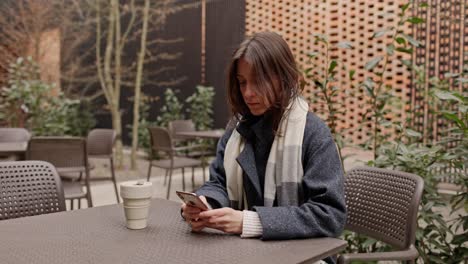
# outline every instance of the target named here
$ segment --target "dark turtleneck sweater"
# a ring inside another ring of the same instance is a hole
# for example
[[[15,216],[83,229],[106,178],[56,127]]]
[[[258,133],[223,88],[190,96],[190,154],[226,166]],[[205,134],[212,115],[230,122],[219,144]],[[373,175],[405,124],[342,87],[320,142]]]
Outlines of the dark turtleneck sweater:
[[[255,165],[257,170],[258,182],[261,191],[261,195],[256,197],[253,201],[248,201],[249,207],[256,206],[263,206],[263,199],[265,176],[266,167],[271,147],[274,140],[274,136],[272,128],[272,124],[271,117],[267,114],[259,116],[247,115],[237,128],[237,130],[246,140],[252,144],[255,160]],[[245,187],[248,189],[254,186],[248,186],[248,181]],[[253,197],[249,197],[247,198],[253,199]]]

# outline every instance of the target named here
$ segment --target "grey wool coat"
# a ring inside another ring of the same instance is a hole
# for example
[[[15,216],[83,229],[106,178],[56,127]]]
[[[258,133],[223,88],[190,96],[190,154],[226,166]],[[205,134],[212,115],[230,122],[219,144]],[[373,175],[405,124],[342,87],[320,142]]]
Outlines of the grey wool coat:
[[[245,147],[237,158],[237,161],[243,170],[244,186],[250,210],[256,211],[259,215],[263,230],[262,240],[270,240],[317,237],[337,237],[342,233],[346,219],[346,211],[343,184],[343,172],[335,144],[328,128],[317,116],[309,112],[307,117],[302,149],[302,160],[304,175],[299,187],[299,206],[279,206],[267,207],[263,206],[263,191],[265,168],[270,150],[274,137],[271,127],[270,119],[265,115],[261,117],[248,117],[235,128],[245,140]],[[216,157],[210,167],[210,180],[197,190],[196,194],[206,196],[208,201],[213,208],[231,207],[226,188],[226,177],[223,164],[225,148],[233,129],[228,129],[218,143]]]

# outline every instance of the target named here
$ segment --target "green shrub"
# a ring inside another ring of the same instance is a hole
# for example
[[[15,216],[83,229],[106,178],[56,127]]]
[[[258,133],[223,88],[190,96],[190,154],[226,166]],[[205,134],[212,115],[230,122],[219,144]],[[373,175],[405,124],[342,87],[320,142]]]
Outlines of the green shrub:
[[[190,105],[188,109],[187,108],[188,115],[194,123],[197,130],[204,130],[211,129],[213,125],[213,100],[215,93],[213,87],[210,87],[198,85],[194,94],[187,98],[185,102]]]
[[[170,88],[167,88],[164,95],[164,104],[160,111],[160,113],[156,120],[156,125],[163,127],[167,127],[169,122],[173,120],[177,120],[184,119],[185,115],[183,111],[184,109],[183,103],[179,101],[176,94],[179,91],[174,91]]]
[[[52,135],[57,136],[66,135],[85,136],[89,130],[95,125],[95,120],[91,113],[89,103],[82,103],[78,100],[73,100],[66,98],[62,92],[55,90],[55,86],[44,82],[40,79],[40,73],[38,65],[29,57],[27,58],[18,58],[16,62],[10,65],[9,74],[8,86],[1,89],[0,94],[0,119],[7,123],[11,127],[24,127],[32,131],[34,135],[39,136],[39,135],[48,136]]]

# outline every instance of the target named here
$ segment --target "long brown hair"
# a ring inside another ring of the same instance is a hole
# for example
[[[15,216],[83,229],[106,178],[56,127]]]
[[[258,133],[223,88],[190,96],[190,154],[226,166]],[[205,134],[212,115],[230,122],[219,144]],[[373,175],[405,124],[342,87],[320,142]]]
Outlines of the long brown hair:
[[[300,92],[299,78],[300,74],[298,70],[294,57],[287,43],[279,34],[272,32],[259,32],[245,39],[234,52],[229,65],[227,73],[228,87],[228,100],[233,116],[238,119],[243,116],[247,115],[251,112],[243,99],[237,77],[237,67],[239,59],[243,58],[246,62],[250,64],[257,83],[255,93],[268,103],[269,107],[268,111],[271,115],[273,120],[273,130],[277,131],[279,123],[291,99],[296,97]]]

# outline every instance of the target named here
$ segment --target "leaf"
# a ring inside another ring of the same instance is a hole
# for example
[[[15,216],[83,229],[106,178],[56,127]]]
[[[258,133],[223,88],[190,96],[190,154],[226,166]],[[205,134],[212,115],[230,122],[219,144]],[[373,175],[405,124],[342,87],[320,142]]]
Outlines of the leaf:
[[[314,69],[312,67],[308,67],[310,68],[306,68],[304,71],[304,74],[306,75],[310,75],[308,74]]]
[[[322,83],[318,80],[314,80],[314,83],[317,87],[324,88]]]
[[[371,38],[378,38],[385,35],[387,33],[391,31],[391,29],[389,28],[384,28],[386,29],[382,29],[377,31],[373,34]]]
[[[330,63],[329,69],[328,70],[329,72],[333,72],[336,67],[338,64],[335,60],[332,60]]]
[[[461,103],[463,103],[463,100],[460,100],[462,99],[454,95],[453,92],[446,91],[440,90],[435,90],[434,93],[434,95],[438,98],[442,100],[453,100],[457,101]]]
[[[400,62],[404,65],[410,68],[412,67],[412,61],[410,60],[400,59]]]
[[[401,8],[401,9],[403,13],[409,8],[410,4],[411,3],[406,3],[408,4],[404,4]]]
[[[376,67],[383,58],[382,56],[379,56],[371,60],[365,64],[365,69],[367,70],[371,70]]]
[[[444,77],[447,78],[454,78],[460,76],[460,74],[458,73],[450,73],[448,72],[444,74]]]
[[[354,70],[350,70],[349,73],[349,79],[352,80],[354,76],[356,71]]]
[[[419,17],[409,17],[406,21],[413,24],[420,24],[425,22],[425,20]]]
[[[402,37],[398,37],[394,40],[399,44],[404,45],[406,45],[406,40]]]
[[[422,137],[422,134],[418,132],[411,129],[406,129],[405,134],[411,137],[420,138]]]
[[[464,114],[468,113],[468,105],[459,105],[459,111],[460,113],[464,113]]]
[[[316,42],[322,42],[326,44],[328,44],[328,36],[324,34],[315,33],[314,35],[313,33],[313,37],[314,37]]]
[[[410,36],[405,34],[401,34],[411,45],[415,47],[419,47],[422,46],[421,42],[417,41],[417,40]]]
[[[393,55],[395,50],[395,46],[392,44],[391,44],[387,46],[386,49],[387,54],[391,56],[392,55]]]
[[[454,122],[461,128],[463,128],[464,124],[462,120],[459,118],[457,114],[453,113],[443,113],[443,115],[445,118]]]
[[[383,127],[390,127],[392,124],[392,122],[387,120],[383,120],[378,123]]]
[[[410,47],[410,49],[401,47],[398,47],[397,49],[396,47],[396,51],[404,53],[411,54],[413,53],[413,51]]]
[[[319,52],[313,51],[309,52],[308,51],[307,55],[309,58],[313,58],[318,56],[319,54]]]
[[[340,42],[339,42],[336,46],[340,48],[348,49],[352,49],[353,47],[352,43],[347,41],[342,41]]]
[[[427,3],[422,3],[418,6],[424,8],[430,7],[429,6],[429,4]]]

